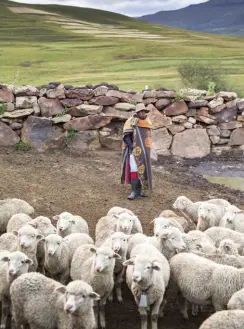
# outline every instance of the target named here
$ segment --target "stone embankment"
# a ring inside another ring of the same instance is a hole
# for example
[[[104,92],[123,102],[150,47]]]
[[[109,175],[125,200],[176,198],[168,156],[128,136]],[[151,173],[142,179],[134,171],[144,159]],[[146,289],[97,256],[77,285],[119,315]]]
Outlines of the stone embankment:
[[[132,116],[137,103],[144,103],[150,111],[149,116],[153,124],[152,136],[154,149],[158,155],[172,155],[188,158],[203,157],[213,152],[230,151],[234,148],[244,148],[244,99],[239,99],[236,93],[230,92],[221,92],[210,95],[207,91],[193,90],[182,90],[178,92],[161,88],[157,90],[145,90],[141,92],[119,90],[117,86],[104,83],[99,85],[80,87],[67,86],[57,83],[50,83],[42,87],[24,86],[19,87],[4,85],[0,85],[0,146],[27,146],[43,151],[47,149],[66,147],[79,152],[89,149],[95,149],[106,148],[112,150],[120,150],[123,124],[128,118]]]

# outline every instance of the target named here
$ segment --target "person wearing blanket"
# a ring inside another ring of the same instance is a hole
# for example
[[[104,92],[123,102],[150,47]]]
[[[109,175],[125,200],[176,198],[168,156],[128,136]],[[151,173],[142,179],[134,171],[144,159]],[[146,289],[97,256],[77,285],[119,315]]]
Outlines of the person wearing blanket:
[[[136,104],[136,109],[134,115],[126,121],[123,129],[122,152],[122,167],[121,184],[131,184],[132,188],[132,192],[128,197],[129,200],[133,200],[139,196],[145,197],[148,196],[148,192],[152,190],[151,155],[151,149],[152,145],[151,134],[152,125],[150,121],[147,117],[148,110],[143,103]]]

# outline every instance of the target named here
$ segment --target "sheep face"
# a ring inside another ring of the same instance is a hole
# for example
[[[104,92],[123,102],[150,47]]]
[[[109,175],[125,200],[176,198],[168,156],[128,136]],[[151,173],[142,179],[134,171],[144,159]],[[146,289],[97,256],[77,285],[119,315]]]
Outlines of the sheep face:
[[[37,246],[38,242],[43,239],[43,235],[39,234],[38,231],[29,225],[24,225],[24,226],[20,228],[18,232],[17,231],[13,231],[13,232],[18,238],[18,243],[20,247],[24,249],[26,248],[30,248],[34,246]]]
[[[188,200],[185,196],[181,196],[177,198],[173,205],[173,208],[176,209],[183,210],[181,211],[185,210],[188,204]]]
[[[238,248],[236,244],[235,244],[233,240],[227,239],[225,239],[221,241],[219,245],[219,248],[217,249],[218,253],[233,255],[238,255]]]
[[[79,280],[75,280],[77,281],[70,282],[67,286],[68,287],[63,286],[56,288],[57,289],[55,290],[64,295],[64,311],[70,314],[74,314],[81,309],[84,313],[87,309],[87,311],[91,309],[93,305],[93,301],[99,300],[100,296],[92,290],[92,287],[83,281]]]
[[[160,231],[158,239],[163,241],[163,243],[169,250],[177,253],[185,250],[186,249],[186,245],[184,241],[181,233],[178,229],[174,227],[170,227],[170,229],[165,229]]]
[[[112,244],[112,248],[114,252],[119,254],[126,251],[128,247],[128,240],[131,235],[126,235],[122,232],[116,232],[111,236]]]
[[[221,226],[232,229],[234,228],[234,224],[233,223],[236,216],[238,214],[242,213],[242,211],[236,207],[234,206],[229,206],[226,210],[224,215],[221,221]]]
[[[29,268],[29,266],[33,264],[32,260],[27,257],[24,253],[17,251],[16,252],[12,252],[10,255],[6,256],[1,259],[2,261],[7,262],[8,266],[8,277],[10,281],[11,281],[22,274],[27,273]]]
[[[161,230],[166,229],[168,229],[170,226],[170,222],[168,218],[160,217],[154,219],[154,236],[158,237]]]
[[[40,231],[39,232],[45,236],[47,236],[50,234],[55,234],[56,232],[56,228],[51,224],[51,220],[49,218],[42,216],[38,216],[40,217],[36,217],[35,219],[28,223],[28,224],[32,226],[36,229]]]
[[[122,213],[118,215],[115,215],[115,217],[117,220],[117,224],[116,231],[120,231],[126,234],[130,234],[132,230],[133,225],[135,221],[137,218],[136,216],[128,214],[129,213]]]
[[[62,242],[63,244],[63,238],[58,235],[54,234],[50,234],[52,235],[48,235],[45,239],[45,243],[44,246],[45,250],[45,254],[50,255],[48,256],[53,256],[61,246]]]
[[[94,256],[93,265],[94,271],[99,273],[103,272],[108,271],[114,268],[116,259],[121,259],[120,255],[114,252],[111,248],[105,247],[97,248],[93,247],[89,250],[95,254]]]
[[[133,271],[132,278],[134,282],[142,284],[146,282],[151,281],[152,277],[154,271],[160,271],[161,269],[157,261],[150,260],[148,257],[142,256],[136,256],[133,260],[133,258],[128,260],[123,263],[124,266],[133,265]]]

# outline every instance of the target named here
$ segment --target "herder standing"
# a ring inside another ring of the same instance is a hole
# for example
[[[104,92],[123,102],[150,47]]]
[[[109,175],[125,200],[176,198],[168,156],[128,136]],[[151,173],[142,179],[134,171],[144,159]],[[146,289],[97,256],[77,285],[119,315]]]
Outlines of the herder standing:
[[[123,140],[122,147],[123,151],[122,156],[122,169],[121,184],[131,184],[132,188],[132,192],[128,197],[129,200],[133,200],[139,196],[143,197],[147,197],[152,188],[151,158],[150,155],[152,145],[151,132],[152,125],[147,116],[148,111],[142,102],[136,105],[136,109],[133,117],[128,119],[125,123],[123,131]]]

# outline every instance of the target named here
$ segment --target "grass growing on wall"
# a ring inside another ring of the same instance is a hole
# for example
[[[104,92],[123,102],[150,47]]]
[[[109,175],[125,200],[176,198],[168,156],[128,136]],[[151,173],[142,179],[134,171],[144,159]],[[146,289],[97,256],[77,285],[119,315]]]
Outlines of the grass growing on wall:
[[[14,80],[16,85],[28,84],[39,85],[52,81],[56,81],[68,84],[81,85],[105,81],[117,84],[123,89],[132,88],[140,90],[146,85],[154,89],[160,86],[177,89],[181,86],[180,79],[177,69],[183,62],[200,61],[217,62],[228,83],[230,89],[237,88],[241,93],[244,83],[244,38],[207,34],[170,28],[154,25],[129,18],[122,15],[91,9],[52,5],[48,6],[21,4],[0,0],[0,82],[11,84]],[[9,6],[34,8],[58,14],[60,16],[14,13],[9,10]],[[144,39],[140,36],[144,33],[153,36],[161,37],[161,39]],[[124,36],[116,38],[116,33]],[[133,33],[139,37],[130,37]],[[113,38],[106,36],[114,34]]]

